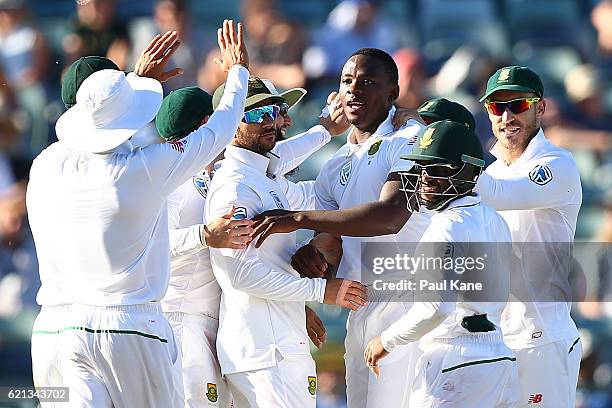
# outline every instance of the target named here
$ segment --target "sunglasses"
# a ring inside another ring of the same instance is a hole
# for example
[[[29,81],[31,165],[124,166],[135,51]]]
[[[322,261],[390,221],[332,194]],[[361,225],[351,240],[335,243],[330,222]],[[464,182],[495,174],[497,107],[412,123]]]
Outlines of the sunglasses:
[[[526,111],[531,108],[531,106],[541,100],[541,98],[522,98],[504,102],[490,101],[486,101],[485,104],[486,109],[492,114],[496,116],[500,116],[508,109],[515,114],[519,114]]]
[[[440,178],[445,178],[449,177],[457,171],[459,167],[448,164],[442,163],[423,165],[415,163],[413,167],[414,173],[418,175],[422,175],[424,174],[429,177]]]
[[[256,123],[261,124],[264,120],[266,115],[270,117],[274,121],[281,113],[281,107],[277,105],[268,105],[256,108],[255,108],[245,112],[242,121],[247,124]]]

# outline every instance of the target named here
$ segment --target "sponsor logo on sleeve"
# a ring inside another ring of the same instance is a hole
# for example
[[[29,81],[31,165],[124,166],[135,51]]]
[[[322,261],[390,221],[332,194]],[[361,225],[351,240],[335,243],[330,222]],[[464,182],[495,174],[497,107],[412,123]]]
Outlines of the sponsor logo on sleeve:
[[[272,197],[273,198],[278,209],[284,209],[284,206],[281,200],[275,191],[274,192],[273,190],[269,192]]]
[[[236,220],[247,219],[247,209],[244,207],[235,207],[234,210],[233,214],[231,218]]]
[[[530,171],[529,176],[530,180],[539,185],[545,185],[553,179],[553,175],[552,171],[549,166],[541,164],[536,166]]]
[[[346,186],[347,183],[350,178],[352,169],[352,163],[353,162],[349,161],[341,168],[340,177],[340,184],[344,186]]]
[[[528,399],[528,404],[538,404],[542,402],[543,396],[542,394],[531,394]]]
[[[210,180],[207,176],[203,175],[201,175],[193,177],[193,182],[194,186],[198,192],[202,197],[206,198],[209,186]]]

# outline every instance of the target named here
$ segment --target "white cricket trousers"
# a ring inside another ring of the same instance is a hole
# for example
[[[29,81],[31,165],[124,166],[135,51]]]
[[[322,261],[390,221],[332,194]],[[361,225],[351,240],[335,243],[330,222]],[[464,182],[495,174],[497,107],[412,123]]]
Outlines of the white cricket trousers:
[[[458,408],[504,408],[515,407],[518,400],[519,386],[516,359],[513,352],[504,344],[500,333],[478,333],[450,339],[436,339],[426,344],[421,344],[425,351],[417,364],[417,376],[414,381],[409,406],[411,408],[435,408],[439,407]]]
[[[179,353],[179,358],[181,371],[179,375],[181,376],[184,389],[185,407],[190,408],[213,407],[230,407],[232,400],[224,378],[222,378],[216,352],[216,340],[219,320],[203,315],[188,314],[181,312],[166,312],[165,315],[173,329]]]
[[[575,408],[577,382],[582,354],[582,348],[580,338],[559,341],[532,348],[518,349],[513,350],[517,358],[520,386],[520,400],[517,407],[560,408]]]
[[[407,407],[413,378],[417,361],[422,353],[417,343],[397,347],[391,354],[379,361],[380,376],[377,380],[364,361],[364,350],[369,341],[378,336],[388,327],[407,313],[412,303],[370,301],[367,305],[355,312],[351,311],[347,321],[347,335],[345,341],[345,355],[347,398],[348,408],[370,408],[391,407],[398,408]]]
[[[310,354],[288,354],[282,355],[277,350],[277,365],[268,368],[236,373],[226,374],[226,379],[234,400],[234,407],[241,408],[316,408],[316,395],[317,381],[315,364]]]
[[[159,303],[123,306],[100,306],[72,305],[67,312],[65,308],[43,308],[35,322],[32,337],[32,355],[35,386],[64,386],[69,388],[69,407],[89,408],[182,407],[184,402],[176,366],[178,354],[171,327],[163,315]],[[45,408],[54,404],[42,404]]]

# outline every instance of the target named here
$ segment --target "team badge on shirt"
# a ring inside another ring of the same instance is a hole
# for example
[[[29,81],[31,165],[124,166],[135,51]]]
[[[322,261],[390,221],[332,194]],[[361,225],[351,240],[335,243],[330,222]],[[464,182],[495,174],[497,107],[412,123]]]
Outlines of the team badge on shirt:
[[[205,174],[204,174],[193,177],[193,182],[194,186],[199,193],[206,199],[210,181],[210,178]]]
[[[211,402],[217,402],[218,398],[217,385],[213,383],[207,383],[207,394],[206,392],[207,399]]]
[[[340,177],[340,181],[341,185],[345,186],[347,183],[350,177],[352,169],[352,163],[353,162],[349,161],[341,168]]]
[[[311,395],[315,395],[316,394],[317,384],[317,380],[316,376],[308,376],[308,390]]]
[[[534,169],[530,171],[529,176],[530,180],[539,185],[545,185],[553,179],[553,174],[551,168],[546,165],[541,164],[534,167]]]
[[[371,156],[377,153],[379,149],[382,142],[382,140],[380,139],[376,141],[370,146],[370,147],[367,154]]]
[[[282,209],[284,209],[284,206],[282,202],[274,190],[273,192],[273,190],[269,192],[272,197],[274,200],[277,207],[277,208]]]

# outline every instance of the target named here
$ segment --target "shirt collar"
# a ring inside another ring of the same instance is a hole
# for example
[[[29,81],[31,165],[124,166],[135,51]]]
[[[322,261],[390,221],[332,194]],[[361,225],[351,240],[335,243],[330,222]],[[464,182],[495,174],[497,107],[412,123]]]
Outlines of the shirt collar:
[[[472,206],[480,203],[481,201],[481,196],[475,193],[472,195],[468,195],[451,201],[445,209],[450,209],[459,207],[463,207]]]
[[[371,137],[368,138],[368,140],[361,144],[353,143],[351,140],[351,136],[354,130],[352,128],[347,138],[347,144],[350,148],[354,148],[368,143],[376,138],[376,136],[382,136],[387,135],[395,131],[392,122],[392,120],[396,110],[395,106],[392,105],[387,117],[379,126]]]
[[[255,169],[262,174],[266,174],[269,166],[270,160],[268,157],[262,155],[240,147],[232,145],[227,145],[225,153],[225,158],[235,161]]]
[[[540,128],[536,135],[531,140],[526,148],[519,158],[512,163],[511,166],[515,166],[532,159],[539,153],[541,152],[542,148],[547,142],[547,140],[544,135],[542,128]],[[490,150],[491,154],[499,160],[501,156],[501,148],[497,141]]]

